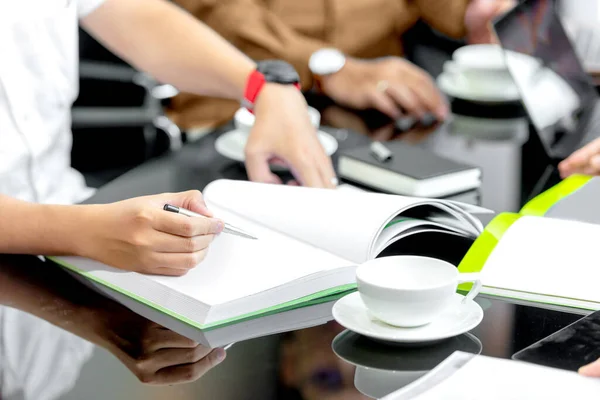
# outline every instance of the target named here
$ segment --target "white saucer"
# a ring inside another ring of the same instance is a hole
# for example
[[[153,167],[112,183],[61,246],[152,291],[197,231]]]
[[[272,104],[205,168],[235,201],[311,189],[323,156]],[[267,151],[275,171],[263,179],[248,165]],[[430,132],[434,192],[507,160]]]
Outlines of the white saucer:
[[[235,129],[221,135],[215,142],[215,149],[223,156],[236,161],[243,162],[245,161],[244,149],[248,138],[248,132],[241,130]],[[320,130],[318,132],[319,139],[327,155],[331,156],[338,150],[338,142],[333,136]]]
[[[466,88],[460,87],[445,73],[441,73],[437,79],[437,84],[441,91],[450,96],[459,99],[481,102],[491,102],[498,103],[519,101],[521,97],[517,89],[510,89],[504,92],[495,93],[491,92],[483,94],[479,93],[472,93]]]
[[[338,323],[347,329],[370,338],[390,342],[409,344],[422,344],[436,342],[463,334],[477,327],[483,318],[483,309],[474,301],[462,304],[463,295],[455,294],[452,300],[455,304],[449,306],[446,311],[436,320],[425,326],[413,328],[401,328],[392,326],[380,321],[371,315],[364,304],[358,292],[354,292],[338,300],[333,307],[333,316]]]

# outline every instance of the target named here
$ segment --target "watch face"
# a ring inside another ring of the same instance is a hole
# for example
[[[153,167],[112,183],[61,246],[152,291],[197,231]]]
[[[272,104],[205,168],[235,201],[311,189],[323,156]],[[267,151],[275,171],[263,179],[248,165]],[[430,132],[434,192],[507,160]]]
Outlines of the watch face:
[[[317,75],[326,75],[336,73],[344,66],[346,59],[343,53],[336,49],[322,49],[314,52],[309,61],[309,68],[311,72]]]
[[[257,70],[263,74],[267,82],[271,82],[285,84],[294,84],[300,82],[299,76],[293,66],[284,61],[278,60],[265,60],[257,63]]]

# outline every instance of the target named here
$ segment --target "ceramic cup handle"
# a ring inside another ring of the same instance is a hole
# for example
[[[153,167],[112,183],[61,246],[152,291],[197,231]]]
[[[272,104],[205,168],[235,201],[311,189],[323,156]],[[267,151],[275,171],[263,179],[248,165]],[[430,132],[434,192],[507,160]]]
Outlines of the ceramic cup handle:
[[[479,293],[482,287],[482,283],[481,282],[479,273],[460,273],[458,279],[458,284],[467,283],[473,283],[473,286],[469,292],[464,298],[462,302],[466,303],[473,300]]]

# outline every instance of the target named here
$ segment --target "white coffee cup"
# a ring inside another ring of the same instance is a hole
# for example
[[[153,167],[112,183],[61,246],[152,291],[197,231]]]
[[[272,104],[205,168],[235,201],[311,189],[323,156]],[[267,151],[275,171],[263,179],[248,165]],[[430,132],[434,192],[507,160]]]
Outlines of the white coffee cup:
[[[460,87],[476,95],[499,94],[507,94],[514,95],[519,93],[510,72],[506,65],[502,48],[497,45],[484,45],[470,45],[459,48],[453,53],[453,57],[451,61],[447,61],[444,65],[444,72],[453,82],[455,86]]]
[[[475,283],[463,302],[472,301],[481,289],[481,282],[477,273],[461,274],[454,265],[444,261],[432,258],[416,256],[390,256],[369,261],[359,266],[356,275],[359,293],[366,307],[374,317],[390,325],[401,327],[413,327],[422,326],[432,322],[445,311],[450,304],[456,304],[452,299],[460,283],[470,282]]]
[[[234,118],[234,125],[237,129],[245,132],[249,132],[254,124],[255,120],[255,116],[245,108],[243,107],[236,111]],[[319,111],[314,108],[309,106],[308,109],[309,116],[311,123],[315,128],[319,128],[321,116]]]

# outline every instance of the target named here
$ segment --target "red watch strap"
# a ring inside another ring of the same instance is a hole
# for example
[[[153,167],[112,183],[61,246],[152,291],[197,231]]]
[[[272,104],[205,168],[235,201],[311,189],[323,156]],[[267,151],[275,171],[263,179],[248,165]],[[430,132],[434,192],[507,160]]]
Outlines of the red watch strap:
[[[252,112],[255,102],[266,81],[265,77],[262,73],[255,69],[249,76],[247,81],[243,100],[242,105]],[[301,87],[299,83],[295,83],[294,85],[299,91]]]
[[[257,70],[254,70],[250,75],[247,81],[244,96],[244,100],[245,104],[243,104],[248,110],[252,110],[259,93],[266,82],[265,78],[263,74]]]

